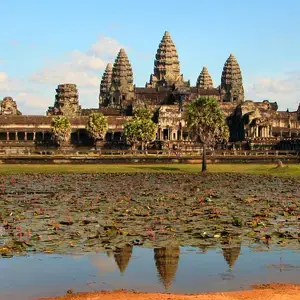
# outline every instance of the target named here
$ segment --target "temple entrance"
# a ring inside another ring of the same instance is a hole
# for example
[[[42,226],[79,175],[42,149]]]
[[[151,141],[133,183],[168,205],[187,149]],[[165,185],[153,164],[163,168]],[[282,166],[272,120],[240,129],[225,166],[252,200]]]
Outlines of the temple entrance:
[[[169,138],[169,129],[164,129],[163,132],[163,140],[168,140]]]

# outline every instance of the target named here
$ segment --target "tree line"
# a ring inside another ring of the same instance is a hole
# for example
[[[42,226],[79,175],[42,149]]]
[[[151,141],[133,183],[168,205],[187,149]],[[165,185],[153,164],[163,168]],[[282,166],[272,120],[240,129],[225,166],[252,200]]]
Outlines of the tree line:
[[[199,97],[198,99],[188,104],[186,108],[186,120],[189,131],[192,138],[203,145],[202,158],[202,171],[206,171],[206,151],[207,147],[215,147],[216,143],[228,140],[229,136],[229,130],[225,120],[224,114],[216,99],[207,97]],[[157,126],[153,121],[153,114],[145,107],[137,107],[132,118],[124,123],[124,133],[126,140],[131,146],[134,151],[140,145],[142,150],[147,149],[147,145],[156,139]],[[85,127],[88,134],[93,140],[96,149],[98,141],[104,139],[108,129],[108,122],[106,117],[101,113],[92,113],[89,117]],[[69,119],[64,116],[53,116],[51,127],[54,139],[60,145],[64,143],[69,142],[71,133],[71,123]]]

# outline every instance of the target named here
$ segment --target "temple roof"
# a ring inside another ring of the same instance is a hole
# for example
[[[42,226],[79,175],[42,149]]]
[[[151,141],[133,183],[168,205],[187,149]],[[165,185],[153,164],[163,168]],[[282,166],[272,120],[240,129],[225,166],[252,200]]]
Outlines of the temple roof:
[[[115,60],[112,71],[112,86],[116,89],[122,86],[122,87],[126,87],[128,86],[133,87],[133,75],[132,68],[127,55],[124,49],[122,47],[119,52],[116,59]]]
[[[24,128],[34,125],[35,126],[47,126],[45,127],[51,126],[53,116],[35,116],[17,115],[15,116],[0,116],[0,126],[10,125],[10,127],[13,127],[13,125],[24,126]],[[120,126],[122,126],[127,119],[131,118],[132,117],[116,116],[107,116],[108,121],[109,125]],[[88,116],[82,116],[78,117],[70,118],[70,121],[73,126],[85,126],[88,119]]]
[[[112,74],[113,68],[111,63],[108,63],[104,72],[102,78],[100,85],[100,93],[103,92],[107,92],[110,88],[112,80]]]
[[[196,86],[201,89],[209,89],[213,88],[213,82],[211,77],[206,67],[204,66],[199,76],[198,77],[197,81]]]
[[[226,61],[224,65],[221,80],[221,85],[227,84],[225,85],[232,84],[242,84],[242,76],[241,72],[240,67],[234,55],[232,54],[231,53],[229,57]]]
[[[155,87],[157,82],[174,82],[180,80],[180,66],[177,51],[174,43],[168,31],[165,31],[162,39],[158,47],[154,63],[154,72],[152,76],[151,74],[150,81],[150,85]],[[160,85],[162,84],[157,84]]]

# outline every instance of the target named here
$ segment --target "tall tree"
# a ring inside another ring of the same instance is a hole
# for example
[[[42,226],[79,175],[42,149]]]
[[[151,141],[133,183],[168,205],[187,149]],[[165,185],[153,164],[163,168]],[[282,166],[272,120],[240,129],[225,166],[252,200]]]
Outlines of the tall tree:
[[[187,120],[187,125],[193,138],[198,142],[202,143],[203,147],[202,164],[202,171],[207,171],[206,156],[206,151],[207,147],[215,147],[217,141],[226,141],[229,137],[229,130],[225,120],[225,116],[216,99],[207,97],[200,97],[195,101],[190,103],[187,107],[187,112],[186,116]]]
[[[91,138],[94,140],[95,149],[97,150],[97,141],[99,140],[103,140],[105,137],[106,133],[108,129],[108,122],[106,117],[101,113],[92,113],[89,117],[89,118],[86,125],[86,130]]]
[[[156,126],[152,119],[152,113],[148,109],[144,108],[137,108],[132,119],[127,121],[124,126],[124,132],[127,140],[135,151],[136,146],[140,144],[143,151],[148,143],[155,140],[156,134]]]
[[[51,128],[53,136],[58,144],[60,145],[63,143],[68,142],[70,141],[71,129],[71,124],[69,120],[69,119],[64,116],[56,116],[58,117],[53,117],[52,120]]]

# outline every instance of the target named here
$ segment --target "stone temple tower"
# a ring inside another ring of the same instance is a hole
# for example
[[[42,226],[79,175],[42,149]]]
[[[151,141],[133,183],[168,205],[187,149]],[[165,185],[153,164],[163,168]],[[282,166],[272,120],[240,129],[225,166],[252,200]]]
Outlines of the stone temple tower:
[[[150,83],[146,84],[146,87],[170,86],[177,83],[183,82],[183,77],[180,73],[180,65],[176,48],[174,43],[172,40],[170,35],[167,30],[164,34],[157,51],[154,63],[154,73],[150,77]]]
[[[110,96],[110,101],[109,105],[122,107],[123,104],[134,99],[134,94],[133,75],[132,68],[127,55],[123,47],[119,52],[113,66],[112,73],[111,83]]]
[[[110,91],[112,80],[112,64],[110,63],[108,63],[104,72],[102,78],[100,85],[99,104],[99,106],[107,106],[109,101],[110,95]]]
[[[227,102],[232,102],[234,101],[239,102],[243,102],[244,100],[244,91],[241,71],[238,63],[234,55],[230,54],[229,58],[226,61],[223,70],[221,80],[221,95],[222,101]]]
[[[81,113],[81,107],[79,104],[79,97],[77,88],[76,84],[61,84],[57,86],[56,92],[54,106],[49,108],[47,112],[47,115],[63,115],[69,118],[75,117],[80,115]]]
[[[213,82],[211,77],[206,67],[204,66],[199,76],[198,77],[197,82],[196,84],[197,88],[202,89],[212,89],[213,87]]]

